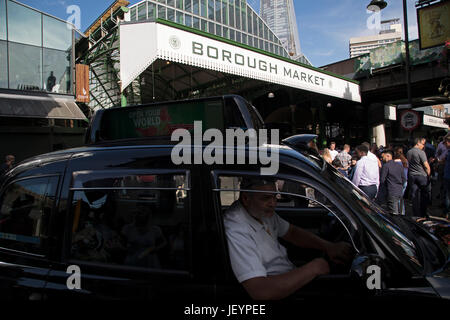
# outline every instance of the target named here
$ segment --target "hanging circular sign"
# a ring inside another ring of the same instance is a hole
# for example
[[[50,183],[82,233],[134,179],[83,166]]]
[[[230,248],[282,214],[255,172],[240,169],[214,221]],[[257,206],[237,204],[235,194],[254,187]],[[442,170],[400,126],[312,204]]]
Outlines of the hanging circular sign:
[[[419,114],[415,111],[411,110],[406,110],[401,113],[400,119],[400,123],[402,127],[404,130],[408,130],[410,131],[416,129],[420,124],[420,118]]]

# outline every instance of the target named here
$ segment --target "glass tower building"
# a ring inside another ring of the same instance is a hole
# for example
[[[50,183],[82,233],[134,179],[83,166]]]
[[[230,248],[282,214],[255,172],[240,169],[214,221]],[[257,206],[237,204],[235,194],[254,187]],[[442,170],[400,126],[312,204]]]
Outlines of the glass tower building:
[[[261,18],[263,19],[278,38],[286,49],[288,53],[293,59],[303,63],[310,64],[301,52],[298,30],[293,2],[293,0],[260,0],[260,6]]]
[[[0,88],[20,90],[28,90],[67,94],[73,94],[71,67],[72,51],[72,26],[68,25],[65,21],[46,14],[17,2],[9,0],[0,0]]]
[[[154,21],[159,18],[174,22],[212,34],[268,52],[288,58],[293,58],[290,54],[281,40],[272,29],[253,9],[245,0],[146,0],[130,6],[130,21]]]

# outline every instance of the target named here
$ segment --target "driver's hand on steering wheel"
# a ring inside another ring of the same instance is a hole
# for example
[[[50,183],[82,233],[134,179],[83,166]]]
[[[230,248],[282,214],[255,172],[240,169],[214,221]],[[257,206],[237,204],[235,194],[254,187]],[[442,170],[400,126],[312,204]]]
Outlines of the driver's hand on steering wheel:
[[[341,265],[346,264],[344,263],[350,262],[353,256],[353,249],[351,245],[349,243],[345,242],[340,242],[336,243],[329,243],[329,244],[326,248],[326,253],[331,261],[334,263]]]

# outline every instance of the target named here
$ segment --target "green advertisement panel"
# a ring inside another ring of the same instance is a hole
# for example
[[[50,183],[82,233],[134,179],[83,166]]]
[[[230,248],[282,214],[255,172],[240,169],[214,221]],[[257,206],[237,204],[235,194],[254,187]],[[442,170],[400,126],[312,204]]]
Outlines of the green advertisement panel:
[[[202,131],[212,128],[216,128],[223,131],[224,127],[223,104],[221,99],[216,101],[182,101],[178,103],[162,104],[133,107],[128,107],[106,110],[101,121],[100,140],[110,140],[136,138],[166,136],[170,136],[174,130],[181,128],[189,130],[192,134],[194,127],[194,121],[202,121]]]

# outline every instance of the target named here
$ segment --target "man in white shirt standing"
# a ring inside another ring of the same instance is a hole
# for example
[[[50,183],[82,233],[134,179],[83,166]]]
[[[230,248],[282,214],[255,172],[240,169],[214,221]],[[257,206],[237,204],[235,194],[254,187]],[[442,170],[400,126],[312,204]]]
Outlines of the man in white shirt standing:
[[[369,149],[363,144],[355,148],[357,154],[360,159],[357,162],[354,173],[353,177],[352,182],[357,186],[372,200],[374,200],[377,194],[379,183],[379,170],[378,163],[368,156]]]
[[[362,145],[365,145],[367,147],[368,151],[367,156],[371,159],[377,162],[379,168],[383,167],[382,166],[381,160],[373,153],[370,150],[370,144],[367,142],[363,142]]]
[[[279,237],[299,247],[317,249],[323,251],[333,262],[340,263],[351,260],[352,252],[351,246],[346,242],[332,243],[287,222],[275,213],[277,189],[273,181],[245,178],[242,182],[240,196],[224,214],[224,224],[226,233],[231,264],[235,276],[254,300],[268,300],[285,298],[313,280],[317,276],[329,273],[329,264],[324,258],[317,258],[300,267],[296,267],[289,259],[285,248],[278,242]]]
[[[330,153],[332,160],[332,162],[339,153],[336,149],[335,151],[336,145],[335,141],[330,143],[330,149],[329,147]]]

